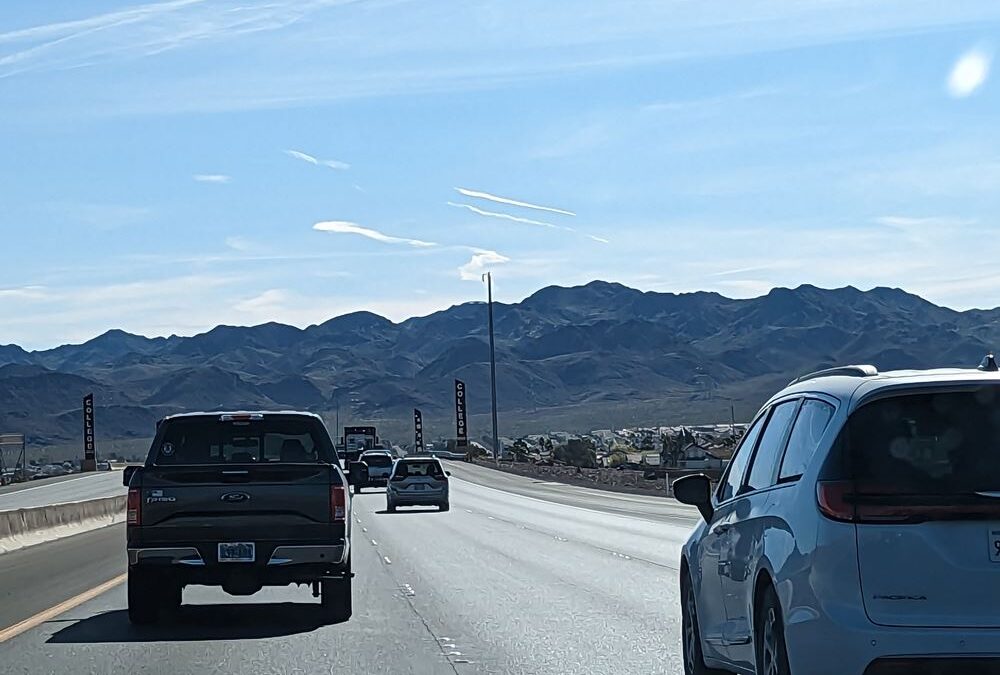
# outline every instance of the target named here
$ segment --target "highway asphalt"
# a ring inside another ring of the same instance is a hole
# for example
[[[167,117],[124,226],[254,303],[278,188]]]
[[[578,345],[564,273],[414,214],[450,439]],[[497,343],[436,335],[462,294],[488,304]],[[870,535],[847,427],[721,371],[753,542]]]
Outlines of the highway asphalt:
[[[0,487],[0,511],[43,506],[52,504],[87,500],[127,493],[126,488],[122,484],[122,471],[109,471],[83,474],[74,474]]]
[[[124,574],[123,527],[119,525],[0,556],[0,671],[7,673],[297,673],[602,673],[681,673],[677,572],[679,549],[696,520],[691,510],[666,499],[616,494],[545,483],[458,463],[448,463],[453,474],[451,512],[405,508],[396,514],[386,514],[384,493],[370,491],[354,497],[355,614],[348,623],[322,626],[307,588],[269,589],[248,598],[233,598],[216,589],[196,587],[185,589],[185,605],[177,621],[150,628],[133,629],[126,620]],[[81,595],[66,612],[40,612]],[[29,620],[23,630],[5,628]]]

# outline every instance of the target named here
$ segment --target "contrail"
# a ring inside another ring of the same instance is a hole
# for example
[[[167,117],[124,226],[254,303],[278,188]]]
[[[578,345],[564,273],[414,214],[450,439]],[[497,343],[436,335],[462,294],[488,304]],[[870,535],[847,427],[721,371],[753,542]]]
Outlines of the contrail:
[[[373,229],[363,227],[355,223],[347,221],[325,221],[314,224],[313,229],[318,231],[347,234],[356,234],[379,242],[391,244],[407,244],[411,246],[424,248],[437,246],[436,243],[407,238],[391,236]]]
[[[524,218],[502,213],[484,210],[474,206],[466,204],[455,203],[450,201],[445,203],[451,207],[463,208],[482,216],[499,218],[515,222],[540,226],[556,229],[562,229],[572,231],[572,229],[564,226],[558,226],[551,223]]]
[[[542,221],[519,217],[508,214],[484,210],[471,205],[452,202],[448,201],[446,204],[453,207],[466,209],[478,215],[489,217],[502,219],[511,221],[581,234],[595,241],[606,244],[611,243],[607,239],[590,234],[582,233],[575,229],[567,226],[558,225]]]
[[[575,216],[575,213],[567,210],[533,204],[508,198],[497,196],[484,192],[471,190],[459,187],[454,189],[461,194],[468,197],[482,199],[498,203],[554,213],[570,216]]]
[[[303,152],[289,149],[284,151],[289,156],[314,165],[320,165],[339,170],[345,170],[350,168],[350,164],[336,160],[323,160]]]

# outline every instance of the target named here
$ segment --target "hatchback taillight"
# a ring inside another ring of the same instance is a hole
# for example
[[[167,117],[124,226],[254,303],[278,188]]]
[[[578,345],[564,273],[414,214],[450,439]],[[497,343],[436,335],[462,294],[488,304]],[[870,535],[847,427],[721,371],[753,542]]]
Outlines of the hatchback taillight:
[[[136,526],[141,525],[141,493],[139,489],[129,489],[127,499],[127,525]]]
[[[332,522],[346,522],[346,502],[347,498],[345,485],[335,485],[331,486],[330,499],[330,513]]]

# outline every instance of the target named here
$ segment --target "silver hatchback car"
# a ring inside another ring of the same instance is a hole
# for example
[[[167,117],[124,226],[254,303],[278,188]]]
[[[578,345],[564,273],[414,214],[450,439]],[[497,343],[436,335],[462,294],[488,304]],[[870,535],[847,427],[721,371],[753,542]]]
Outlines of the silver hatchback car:
[[[703,474],[681,478],[672,484],[677,500],[697,506],[704,518],[683,548],[680,572],[685,674],[703,675],[716,669],[761,675],[906,675],[926,673],[1000,673],[1000,374],[991,354],[977,369],[878,372],[873,366],[846,366],[800,377],[766,403],[751,424],[715,489]]]
[[[439,460],[435,457],[425,457],[415,456],[401,458],[395,462],[393,470],[388,482],[386,493],[388,512],[395,512],[399,506],[437,506],[440,511],[448,511],[450,507],[449,494],[449,480],[450,472],[444,470]]]

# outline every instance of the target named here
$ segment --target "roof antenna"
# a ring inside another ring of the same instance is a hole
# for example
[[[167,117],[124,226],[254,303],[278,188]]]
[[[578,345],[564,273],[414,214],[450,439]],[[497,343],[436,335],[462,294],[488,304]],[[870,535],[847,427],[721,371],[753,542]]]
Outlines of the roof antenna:
[[[978,367],[979,371],[996,372],[1000,369],[993,353],[988,353],[981,362]]]

